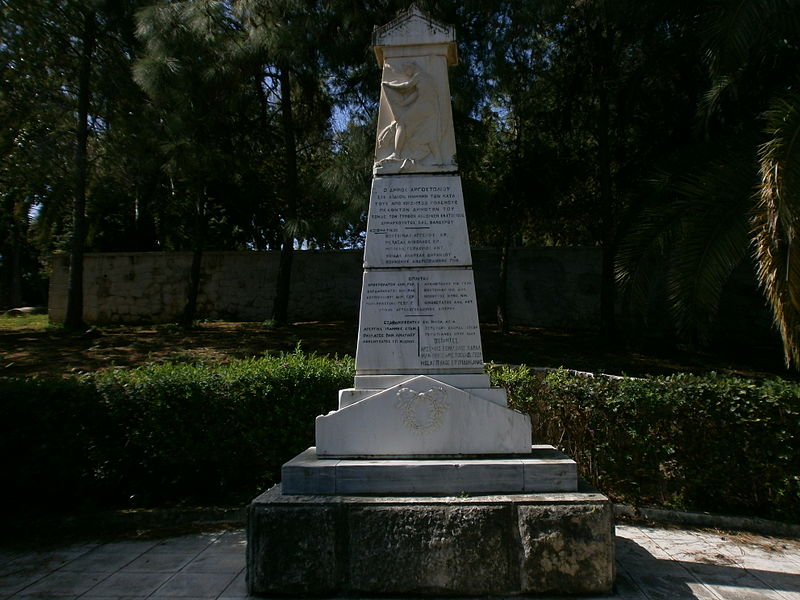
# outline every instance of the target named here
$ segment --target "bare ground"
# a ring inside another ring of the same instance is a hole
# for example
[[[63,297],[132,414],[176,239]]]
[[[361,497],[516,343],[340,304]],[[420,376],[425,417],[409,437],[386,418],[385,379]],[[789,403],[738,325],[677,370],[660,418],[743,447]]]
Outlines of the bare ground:
[[[99,327],[74,335],[53,327],[25,327],[21,318],[18,327],[8,323],[0,329],[0,376],[59,375],[118,367],[129,368],[152,362],[175,361],[225,362],[231,359],[259,356],[267,352],[293,351],[298,345],[305,351],[321,354],[354,355],[358,325],[347,322],[300,322],[281,327],[273,327],[259,323],[207,322],[187,331],[173,325]],[[797,379],[797,374],[783,370],[780,356],[775,348],[764,349],[754,348],[745,354],[702,353],[681,349],[610,344],[591,332],[573,332],[527,327],[515,327],[510,334],[502,335],[495,325],[485,324],[481,327],[485,360],[499,363],[524,364],[537,367],[562,367],[583,371],[635,375],[717,371],[759,377],[773,374]]]

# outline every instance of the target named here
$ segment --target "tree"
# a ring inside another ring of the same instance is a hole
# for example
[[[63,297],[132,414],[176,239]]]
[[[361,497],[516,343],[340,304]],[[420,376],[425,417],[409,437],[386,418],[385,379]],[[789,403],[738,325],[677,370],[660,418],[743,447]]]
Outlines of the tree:
[[[5,41],[0,47],[0,118],[6,126],[0,132],[0,278],[0,306],[18,306],[31,297],[31,291],[23,285],[39,268],[30,214],[41,209],[42,198],[48,193],[53,197],[66,199],[70,190],[63,178],[69,163],[62,158],[70,153],[72,137],[70,130],[75,125],[64,117],[63,94],[56,91],[62,80],[55,74],[59,72],[58,52],[46,44],[51,25],[35,17],[30,4],[0,3],[0,36]]]
[[[164,168],[179,191],[172,198],[185,219],[189,215],[191,234],[192,261],[189,273],[186,304],[180,320],[183,325],[190,326],[195,319],[200,281],[202,257],[206,246],[211,212],[220,212],[222,198],[235,156],[230,132],[236,129],[235,114],[240,105],[245,72],[237,62],[237,49],[242,40],[239,25],[230,17],[228,3],[217,0],[198,0],[151,5],[137,12],[137,33],[146,49],[134,66],[134,78],[146,92],[159,112],[162,123],[161,137],[165,154]]]
[[[246,48],[258,70],[265,99],[276,102],[279,121],[281,160],[279,166],[282,180],[276,196],[279,219],[283,230],[280,242],[280,257],[272,319],[279,323],[287,323],[291,283],[291,266],[297,240],[312,229],[311,224],[325,214],[314,213],[315,199],[320,197],[318,173],[325,168],[315,160],[319,147],[329,148],[331,99],[324,85],[326,77],[326,53],[337,44],[326,29],[327,3],[314,1],[294,2],[283,0],[260,1],[244,0],[234,5],[247,37]]]
[[[632,230],[618,267],[620,277],[632,291],[647,289],[648,279],[642,276],[656,264],[667,265],[670,297],[680,333],[699,344],[707,340],[726,280],[752,247],[760,285],[769,303],[783,340],[786,363],[800,364],[797,296],[798,274],[794,267],[794,225],[798,209],[796,177],[800,155],[792,142],[798,131],[798,105],[796,65],[800,56],[800,49],[794,41],[800,32],[800,7],[787,0],[708,2],[701,7],[705,26],[706,90],[696,103],[701,125],[691,151],[665,169],[660,192],[646,208]]]
[[[84,9],[82,16],[82,26],[79,38],[80,48],[80,56],[78,68],[77,107],[77,118],[74,160],[74,175],[75,179],[72,224],[73,230],[70,250],[69,277],[66,312],[64,326],[68,329],[79,329],[83,327],[83,258],[86,236],[86,196],[88,173],[89,114],[91,98],[91,74],[93,57],[95,50],[97,32],[96,11],[92,7]]]
[[[16,214],[33,221],[30,227],[16,227],[16,231],[27,230],[28,243],[36,243],[41,255],[56,250],[69,250],[71,270],[67,325],[74,328],[82,326],[82,256],[100,220],[113,215],[113,211],[96,211],[95,196],[105,196],[118,182],[104,167],[122,162],[108,156],[116,150],[107,143],[124,115],[134,121],[136,96],[128,97],[131,89],[130,61],[133,54],[132,17],[137,1],[95,1],[82,3],[5,0],[2,5],[4,43],[0,51],[3,61],[3,76],[7,86],[2,109],[9,125],[8,136],[4,141],[0,171],[3,183],[0,194],[17,206]],[[136,162],[136,157],[128,156],[128,163]]]

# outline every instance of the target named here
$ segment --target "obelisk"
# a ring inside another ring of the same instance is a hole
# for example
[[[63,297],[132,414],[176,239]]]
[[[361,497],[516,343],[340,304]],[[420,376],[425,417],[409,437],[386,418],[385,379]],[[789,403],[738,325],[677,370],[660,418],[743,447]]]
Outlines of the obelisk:
[[[491,387],[484,370],[476,298],[462,188],[457,164],[447,69],[457,62],[454,28],[435,22],[413,6],[407,13],[373,32],[373,45],[382,73],[374,168],[367,227],[354,388],[340,391],[339,410],[317,418],[316,451],[319,456],[398,456],[531,453],[530,417],[506,408],[505,390]]]
[[[446,70],[456,59],[453,29],[430,20],[413,6],[407,13],[374,32],[374,47],[382,69],[381,100],[364,267],[355,386],[340,393],[338,409],[316,420],[316,444],[282,466],[281,482],[252,501],[248,509],[247,584],[249,593],[270,596],[514,596],[522,594],[609,594],[614,584],[614,529],[612,505],[602,494],[578,490],[576,463],[551,446],[531,446],[530,417],[507,408],[504,391],[491,388],[483,369],[475,296],[460,180],[457,170]]]

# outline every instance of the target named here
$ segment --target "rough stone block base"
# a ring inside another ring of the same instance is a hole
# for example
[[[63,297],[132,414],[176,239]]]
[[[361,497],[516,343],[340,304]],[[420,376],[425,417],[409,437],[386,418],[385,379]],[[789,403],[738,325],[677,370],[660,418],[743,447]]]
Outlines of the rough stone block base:
[[[605,496],[591,491],[564,493],[499,495],[468,497],[412,497],[298,496],[284,495],[277,485],[251,502],[248,517],[247,581],[250,594],[268,596],[365,594],[430,595],[611,594],[614,578],[614,530],[611,504]]]

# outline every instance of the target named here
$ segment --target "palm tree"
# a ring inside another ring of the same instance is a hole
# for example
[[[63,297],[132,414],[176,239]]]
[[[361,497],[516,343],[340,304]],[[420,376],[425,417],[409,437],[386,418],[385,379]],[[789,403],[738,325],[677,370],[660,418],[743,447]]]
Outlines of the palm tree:
[[[760,183],[752,216],[753,235],[759,282],[770,306],[782,339],[786,363],[800,366],[800,247],[798,237],[798,225],[800,217],[800,129],[800,93],[795,91],[782,98],[775,98],[766,116],[768,140],[759,148]]]
[[[800,144],[796,143],[800,134],[800,97],[797,65],[800,58],[800,5],[792,0],[732,0],[711,2],[704,7],[707,25],[705,54],[709,76],[707,90],[698,105],[703,140],[683,158],[684,169],[677,165],[657,178],[660,184],[627,236],[617,264],[617,276],[629,294],[636,295],[647,289],[654,262],[666,263],[669,295],[679,332],[700,342],[706,337],[721,299],[722,289],[735,267],[752,252],[761,289],[767,300],[783,342],[786,364],[800,366],[800,271],[795,224],[800,216]]]

